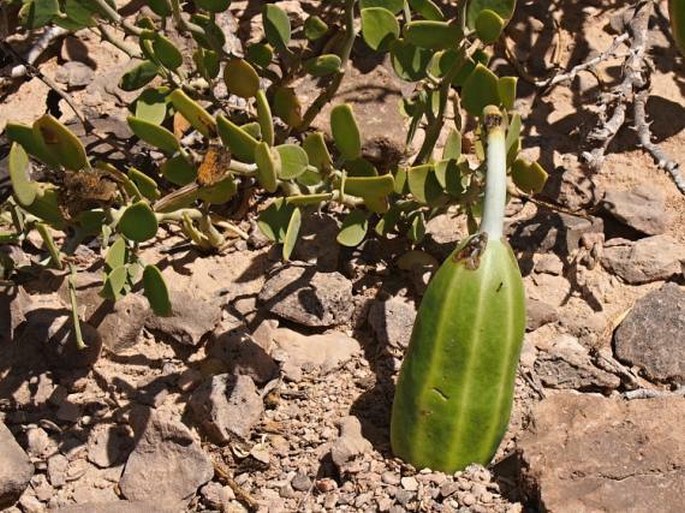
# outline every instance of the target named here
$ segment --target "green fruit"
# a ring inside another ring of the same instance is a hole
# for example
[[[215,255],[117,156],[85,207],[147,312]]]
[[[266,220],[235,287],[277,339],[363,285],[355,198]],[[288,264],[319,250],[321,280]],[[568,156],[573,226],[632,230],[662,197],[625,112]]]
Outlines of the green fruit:
[[[512,404],[515,375],[525,328],[525,300],[523,283],[515,257],[506,240],[487,240],[486,234],[476,234],[462,243],[440,268],[424,295],[398,382],[392,413],[391,440],[394,453],[419,468],[424,467],[451,473],[464,468],[472,463],[488,464],[494,455],[507,427]]]

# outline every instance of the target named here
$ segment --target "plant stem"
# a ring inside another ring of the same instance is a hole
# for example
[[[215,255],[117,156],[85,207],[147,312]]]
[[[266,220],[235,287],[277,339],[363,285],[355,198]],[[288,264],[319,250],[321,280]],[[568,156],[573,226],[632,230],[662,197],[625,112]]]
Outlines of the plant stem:
[[[346,32],[345,43],[340,53],[341,63],[340,68],[328,85],[307,109],[300,124],[297,128],[298,133],[307,130],[316,117],[327,103],[331,101],[337,92],[342,82],[356,36],[354,25],[354,8],[357,0],[347,0],[345,13],[346,23]]]
[[[506,200],[507,182],[506,169],[506,145],[504,121],[501,113],[497,107],[487,106],[483,113],[483,124],[486,132],[487,144],[486,161],[487,173],[483,216],[480,227],[480,233],[486,233],[490,239],[498,239],[502,238]]]
[[[78,311],[77,299],[75,290],[76,288],[75,280],[76,274],[76,268],[71,264],[69,264],[70,272],[68,283],[69,296],[70,300],[74,334],[78,350],[82,350],[87,347],[83,339]]]

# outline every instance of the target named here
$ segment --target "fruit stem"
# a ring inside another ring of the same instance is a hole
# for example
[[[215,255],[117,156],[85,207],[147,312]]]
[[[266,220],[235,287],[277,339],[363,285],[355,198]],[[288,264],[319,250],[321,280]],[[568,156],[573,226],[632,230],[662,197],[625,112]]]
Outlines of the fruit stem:
[[[503,231],[507,187],[506,164],[506,146],[504,120],[502,113],[496,106],[490,106],[485,107],[483,114],[483,123],[486,134],[487,149],[486,156],[486,183],[483,216],[480,228],[480,233],[486,233],[490,239],[501,239]]]

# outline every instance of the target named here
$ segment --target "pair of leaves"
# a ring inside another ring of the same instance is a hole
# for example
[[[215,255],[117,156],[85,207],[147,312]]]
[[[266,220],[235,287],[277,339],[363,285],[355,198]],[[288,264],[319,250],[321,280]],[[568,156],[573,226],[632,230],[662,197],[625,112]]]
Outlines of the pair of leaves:
[[[282,253],[284,260],[289,260],[298,237],[301,226],[301,220],[302,214],[300,209],[296,206],[287,202],[285,198],[279,198],[272,202],[270,206],[261,213],[258,220],[258,226],[264,235],[273,242],[283,244]]]

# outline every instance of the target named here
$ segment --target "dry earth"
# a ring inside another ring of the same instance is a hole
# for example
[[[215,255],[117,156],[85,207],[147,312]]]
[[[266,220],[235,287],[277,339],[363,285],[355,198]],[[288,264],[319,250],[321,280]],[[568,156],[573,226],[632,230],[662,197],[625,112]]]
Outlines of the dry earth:
[[[260,236],[251,213],[239,225],[251,235],[219,255],[203,256],[184,246],[172,229],[144,249],[146,261],[158,261],[173,289],[175,318],[158,320],[149,314],[145,300],[134,294],[113,308],[100,302],[98,255],[82,247],[79,299],[91,349],[77,354],[69,337],[64,276],[45,271],[2,298],[0,356],[0,503],[9,513],[55,511],[62,513],[363,511],[367,512],[552,513],[682,513],[685,490],[685,335],[685,201],[671,181],[637,145],[635,133],[625,128],[611,145],[602,171],[589,174],[578,159],[598,113],[597,93],[620,80],[620,56],[547,91],[520,80],[518,109],[525,115],[525,152],[540,160],[552,176],[541,199],[562,206],[561,210],[515,199],[510,206],[509,233],[524,275],[529,301],[529,319],[510,428],[493,464],[450,475],[411,468],[391,456],[388,437],[389,411],[396,374],[429,272],[398,269],[397,258],[408,249],[406,242],[370,240],[354,252],[335,245],[339,216],[328,210],[307,219],[291,265],[282,265],[278,252]],[[563,0],[554,2],[522,2],[508,31],[520,69],[539,79],[578,64],[608,47],[617,35],[614,28],[624,12],[624,2]],[[123,54],[87,32],[68,38],[39,63],[44,75],[75,84],[69,93],[100,126],[129,137],[123,118],[128,96],[113,86],[129,64]],[[340,96],[354,103],[372,151],[405,154],[397,101],[406,90],[380,62],[371,63],[361,47]],[[684,60],[671,49],[662,14],[655,16],[650,34],[654,64],[648,114],[657,143],[679,162],[685,163]],[[9,119],[31,121],[45,111],[48,88],[36,78],[15,83],[0,106],[0,127]],[[424,249],[440,259],[465,234],[463,221],[443,215],[431,221]],[[243,35],[251,33],[259,2],[233,2],[231,9]],[[317,2],[282,2],[297,18],[310,13]],[[34,259],[37,248],[12,249],[15,258]],[[499,56],[494,65],[511,70],[511,63]],[[73,116],[62,101],[65,123]]]

